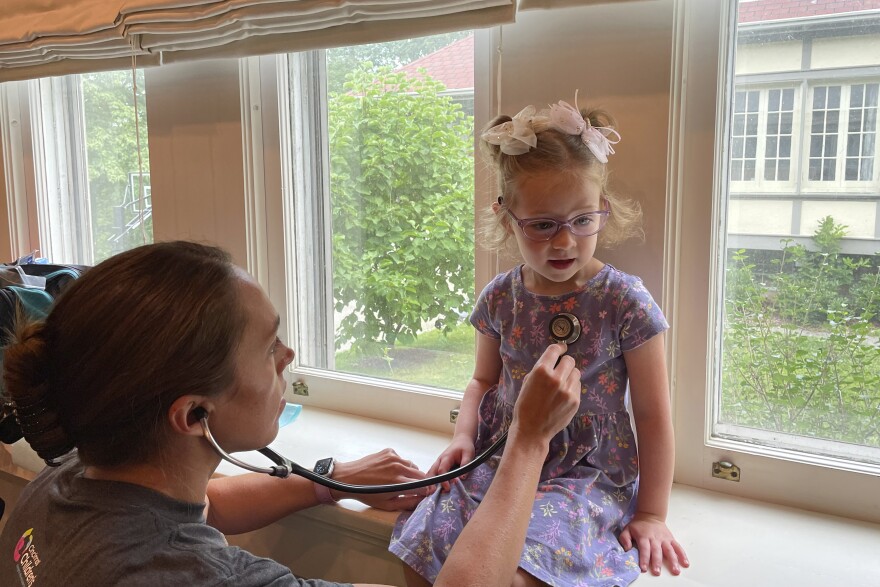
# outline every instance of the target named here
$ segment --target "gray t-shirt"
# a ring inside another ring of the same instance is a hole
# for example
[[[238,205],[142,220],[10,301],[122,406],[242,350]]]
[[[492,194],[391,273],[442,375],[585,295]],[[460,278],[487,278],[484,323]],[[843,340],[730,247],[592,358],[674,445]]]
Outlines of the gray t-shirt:
[[[76,456],[71,456],[59,467],[45,469],[25,488],[0,537],[0,585],[7,587],[145,586],[328,587],[341,584],[297,579],[286,566],[228,545],[222,533],[205,523],[204,505],[182,502],[141,486],[118,482],[91,480],[83,477],[83,466]]]

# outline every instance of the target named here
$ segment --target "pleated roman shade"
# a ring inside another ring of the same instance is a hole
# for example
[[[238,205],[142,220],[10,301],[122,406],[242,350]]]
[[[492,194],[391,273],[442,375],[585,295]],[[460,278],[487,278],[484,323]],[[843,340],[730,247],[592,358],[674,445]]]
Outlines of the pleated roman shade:
[[[140,67],[193,59],[247,56],[399,39],[467,28],[476,28],[514,21],[517,0],[0,0],[0,81],[129,67],[134,54]]]

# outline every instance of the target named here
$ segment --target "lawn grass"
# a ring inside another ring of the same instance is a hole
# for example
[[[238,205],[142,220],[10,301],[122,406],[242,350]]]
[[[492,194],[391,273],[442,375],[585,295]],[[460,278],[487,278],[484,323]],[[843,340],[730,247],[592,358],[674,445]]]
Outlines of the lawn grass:
[[[391,350],[378,348],[369,354],[341,351],[336,354],[336,370],[404,382],[415,383],[462,392],[472,375],[474,366],[474,329],[468,322],[462,322],[454,327],[451,332],[445,335],[439,330],[433,330],[420,334],[416,339],[399,343]]]

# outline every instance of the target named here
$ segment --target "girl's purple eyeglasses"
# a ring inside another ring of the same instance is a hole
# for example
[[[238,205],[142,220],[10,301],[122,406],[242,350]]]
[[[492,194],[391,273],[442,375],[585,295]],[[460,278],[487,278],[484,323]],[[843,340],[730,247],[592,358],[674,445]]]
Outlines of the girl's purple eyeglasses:
[[[554,238],[565,226],[575,237],[585,237],[594,235],[601,231],[611,211],[607,207],[603,210],[584,213],[564,221],[552,218],[531,218],[519,219],[509,208],[507,211],[520,228],[524,236],[534,241],[543,242]]]

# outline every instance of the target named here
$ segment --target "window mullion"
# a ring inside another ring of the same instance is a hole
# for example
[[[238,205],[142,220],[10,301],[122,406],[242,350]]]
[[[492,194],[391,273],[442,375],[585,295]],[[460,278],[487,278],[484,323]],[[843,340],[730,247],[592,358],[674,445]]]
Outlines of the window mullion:
[[[304,247],[296,257],[293,278],[298,287],[290,287],[288,291],[297,293],[292,300],[296,308],[293,316],[308,317],[308,320],[297,320],[292,331],[297,334],[299,363],[325,369],[334,369],[334,311],[332,281],[332,239],[330,206],[329,151],[327,108],[326,60],[324,51],[320,50],[290,55],[291,112],[290,121],[293,149],[293,192],[294,208],[291,228],[295,239]]]

